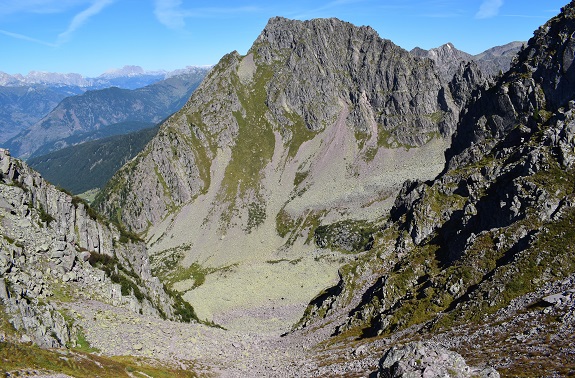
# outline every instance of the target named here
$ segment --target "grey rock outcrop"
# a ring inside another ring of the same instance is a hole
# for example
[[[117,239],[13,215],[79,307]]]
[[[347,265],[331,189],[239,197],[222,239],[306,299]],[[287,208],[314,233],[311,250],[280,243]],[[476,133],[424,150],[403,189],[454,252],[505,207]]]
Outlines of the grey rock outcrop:
[[[428,58],[434,61],[438,68],[440,73],[440,76],[444,82],[450,82],[461,63],[473,61],[473,56],[460,50],[456,49],[452,43],[447,43],[443,45],[429,50],[425,50],[417,47],[410,51],[411,54],[422,58]]]
[[[165,291],[159,280],[152,275],[145,245],[116,227],[98,218],[83,202],[57,189],[22,162],[10,156],[7,150],[0,149],[0,272],[0,298],[13,326],[40,346],[55,347],[75,342],[77,334],[72,317],[68,317],[56,302],[82,298],[86,300],[99,300],[128,308],[139,313],[176,319],[174,311],[174,301]]]
[[[513,60],[521,49],[526,45],[526,42],[520,41],[516,41],[500,46],[494,47],[474,56],[473,58],[477,63],[485,75],[493,77],[500,74],[508,71],[511,66]]]
[[[492,378],[500,378],[499,373],[492,368],[473,368],[468,366],[462,356],[440,345],[430,342],[415,342],[406,345],[392,348],[387,351],[380,362],[377,377],[384,378],[427,378],[452,377],[465,378],[469,377]]]

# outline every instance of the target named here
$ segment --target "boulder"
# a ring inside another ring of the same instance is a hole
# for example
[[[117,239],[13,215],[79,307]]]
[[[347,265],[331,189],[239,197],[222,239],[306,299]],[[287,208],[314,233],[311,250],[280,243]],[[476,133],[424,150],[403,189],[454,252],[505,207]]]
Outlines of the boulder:
[[[0,300],[5,301],[9,299],[9,295],[7,289],[4,278],[1,278],[0,281]]]
[[[436,343],[430,342],[414,342],[403,346],[395,346],[388,350],[380,362],[377,377],[386,378],[393,378],[408,377],[413,378],[452,377],[476,377],[495,378],[500,376],[493,368],[473,368],[468,366],[462,356],[457,353],[451,351]]]

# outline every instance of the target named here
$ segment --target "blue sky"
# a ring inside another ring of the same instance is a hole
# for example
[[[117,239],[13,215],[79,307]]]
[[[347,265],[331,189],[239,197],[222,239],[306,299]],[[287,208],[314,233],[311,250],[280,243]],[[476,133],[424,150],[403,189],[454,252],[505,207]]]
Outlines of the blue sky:
[[[130,65],[139,65],[148,70],[182,68],[189,65],[207,65],[217,63],[223,55],[234,50],[244,54],[265,26],[269,18],[277,15],[297,19],[335,17],[359,25],[368,25],[374,28],[380,35],[409,50],[417,46],[428,49],[451,41],[458,49],[474,54],[494,46],[517,40],[528,40],[536,28],[558,13],[569,0],[302,0],[286,1],[254,0],[215,0],[207,1],[177,0],[0,0],[0,72],[27,74],[29,71],[74,72],[89,76],[96,76],[109,69]]]

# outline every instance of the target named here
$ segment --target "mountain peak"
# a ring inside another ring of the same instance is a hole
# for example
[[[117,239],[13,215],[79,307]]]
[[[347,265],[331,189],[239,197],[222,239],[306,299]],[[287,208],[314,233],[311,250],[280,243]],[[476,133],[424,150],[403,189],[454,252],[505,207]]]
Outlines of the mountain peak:
[[[321,35],[328,37],[335,32],[345,30],[349,31],[352,30],[360,31],[373,37],[380,38],[377,32],[369,26],[356,26],[348,22],[335,18],[318,18],[305,21],[289,19],[282,17],[272,17],[269,21],[256,42],[266,40],[273,44],[277,44],[277,47],[284,48],[294,45],[294,35],[301,37],[309,36],[313,35],[317,37]]]

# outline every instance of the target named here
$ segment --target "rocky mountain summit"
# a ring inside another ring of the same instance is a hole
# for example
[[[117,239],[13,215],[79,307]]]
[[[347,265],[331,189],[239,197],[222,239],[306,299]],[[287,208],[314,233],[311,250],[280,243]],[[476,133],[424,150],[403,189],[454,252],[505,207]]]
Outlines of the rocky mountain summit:
[[[573,59],[575,48],[575,0],[539,29],[514,59],[510,70],[487,80],[474,62],[460,64],[449,81],[432,59],[418,57],[379,37],[370,27],[357,27],[336,19],[299,21],[273,17],[244,57],[235,52],[225,55],[181,110],[166,120],[142,152],[118,171],[96,202],[100,210],[122,226],[108,226],[117,260],[129,259],[116,251],[143,245],[134,240],[116,248],[123,225],[145,240],[149,257],[148,271],[160,279],[173,301],[174,316],[184,313],[179,297],[193,305],[199,317],[221,325],[225,329],[160,320],[153,295],[138,302],[147,312],[129,304],[121,309],[93,300],[67,305],[87,340],[104,355],[155,358],[158,364],[206,375],[292,377],[327,376],[433,377],[438,376],[569,376],[575,372],[572,341],[575,328],[574,200],[575,178],[575,100]],[[30,172],[21,176],[7,173],[8,195],[2,219],[6,245],[26,244],[23,237],[9,233],[27,226],[26,216],[37,234],[42,236],[41,207],[13,197],[35,191]],[[62,251],[55,242],[83,240],[84,228],[65,222],[65,239],[53,238],[50,254]],[[93,238],[82,243],[89,250],[106,244]],[[54,270],[66,262],[67,254],[56,253]],[[38,247],[26,254],[11,264],[26,264]],[[9,280],[23,287],[16,268]],[[89,264],[76,263],[72,269],[96,269]],[[50,202],[41,202],[45,212]]]
[[[407,178],[427,180],[435,177],[444,167],[444,154],[462,108],[475,87],[487,83],[475,65],[462,65],[449,84],[443,84],[432,61],[415,57],[390,41],[381,38],[370,27],[357,27],[333,18],[300,22],[277,17],[271,20],[244,57],[235,52],[227,55],[216,65],[186,105],[162,125],[157,135],[144,150],[114,176],[95,203],[100,210],[135,232],[141,233],[150,246],[156,269],[168,278],[173,260],[183,272],[202,271],[208,276],[199,285],[188,279],[170,278],[169,287],[178,288],[203,316],[227,327],[259,324],[233,315],[237,308],[255,308],[263,313],[277,312],[274,332],[288,331],[286,325],[297,320],[310,297],[337,279],[337,269],[349,256],[315,248],[313,231],[318,226],[351,219],[375,219],[392,207],[394,198]],[[278,287],[272,295],[266,295],[267,278],[291,284]],[[312,279],[302,279],[312,271],[317,272]]]

